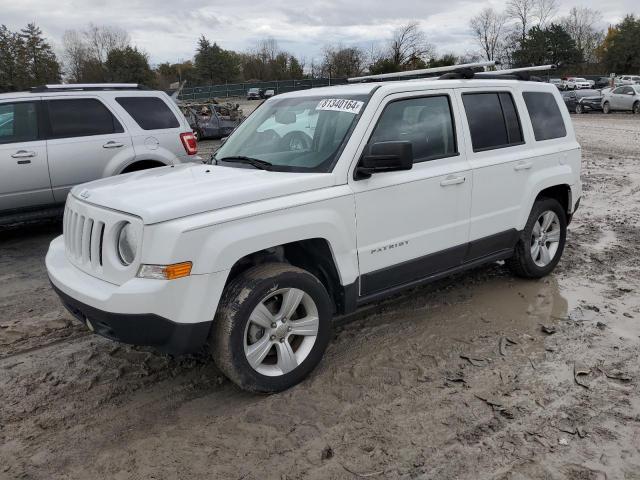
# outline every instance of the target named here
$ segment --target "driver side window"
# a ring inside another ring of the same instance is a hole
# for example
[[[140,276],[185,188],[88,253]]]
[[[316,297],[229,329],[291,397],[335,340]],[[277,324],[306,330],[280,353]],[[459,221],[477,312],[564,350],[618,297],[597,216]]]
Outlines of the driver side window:
[[[457,155],[457,145],[453,118],[448,95],[433,96],[393,101],[386,106],[372,134],[369,144],[392,141],[407,141],[411,143],[413,152],[413,163],[417,163],[450,156]]]

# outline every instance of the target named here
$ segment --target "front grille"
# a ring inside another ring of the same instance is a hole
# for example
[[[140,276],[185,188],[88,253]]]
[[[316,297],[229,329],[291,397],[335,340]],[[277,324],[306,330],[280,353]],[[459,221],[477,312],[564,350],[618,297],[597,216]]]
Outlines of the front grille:
[[[81,264],[90,265],[95,269],[103,266],[103,241],[105,230],[105,222],[90,217],[75,210],[68,203],[65,209],[63,227],[63,232],[67,254],[76,262]]]

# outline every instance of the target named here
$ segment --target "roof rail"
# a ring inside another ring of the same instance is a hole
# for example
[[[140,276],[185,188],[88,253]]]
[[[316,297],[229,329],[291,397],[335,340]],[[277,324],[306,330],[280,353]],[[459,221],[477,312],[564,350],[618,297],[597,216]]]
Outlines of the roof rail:
[[[499,65],[500,63],[496,61],[480,62],[448,66],[414,70],[382,74],[362,76],[358,77],[348,78],[348,83],[365,82],[380,81],[397,80],[411,78],[429,77],[451,72],[469,72],[473,73],[477,70],[483,69],[487,67]]]
[[[43,92],[70,91],[84,91],[107,90],[143,90],[148,88],[143,85],[132,83],[89,83],[85,84],[50,84],[34,87],[29,90],[34,93]]]
[[[548,65],[534,66],[500,70],[493,72],[479,72],[476,76],[476,78],[498,78],[501,76],[515,78],[519,80],[530,81],[541,81],[539,77],[535,77],[530,74],[533,72],[542,72],[557,69],[557,65],[551,64]]]

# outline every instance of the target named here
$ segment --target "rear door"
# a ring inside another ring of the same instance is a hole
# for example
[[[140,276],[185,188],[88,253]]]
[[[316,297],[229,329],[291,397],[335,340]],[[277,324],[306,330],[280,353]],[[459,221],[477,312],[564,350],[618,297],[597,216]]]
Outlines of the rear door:
[[[180,139],[180,134],[191,130],[179,109],[166,95],[160,96],[128,96],[124,92],[121,96],[115,97],[116,102],[135,122],[131,129],[131,133],[136,154],[136,160],[156,160],[160,162],[173,164],[180,158],[186,159],[187,155]]]
[[[42,136],[40,123],[41,107],[40,100],[32,97],[26,99],[21,99],[0,101],[0,211],[26,208],[53,203],[47,160],[46,143]]]
[[[519,113],[524,108],[513,90],[498,87],[478,89],[459,89],[459,96],[465,112],[464,132],[468,158],[473,169],[473,187],[470,220],[470,246],[467,261],[490,255],[499,251],[513,247],[517,234],[515,230],[526,195],[526,184],[536,167],[525,141]]]
[[[126,163],[126,158],[133,158],[132,140],[120,122],[100,99],[85,96],[76,98],[64,97],[44,101],[48,112],[47,146],[53,194],[56,202],[64,202],[70,189],[75,185],[101,178],[114,171],[114,166]]]

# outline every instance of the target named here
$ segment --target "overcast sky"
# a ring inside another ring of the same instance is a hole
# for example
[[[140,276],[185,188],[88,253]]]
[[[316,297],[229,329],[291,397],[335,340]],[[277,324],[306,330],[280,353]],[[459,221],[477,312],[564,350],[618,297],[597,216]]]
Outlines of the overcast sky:
[[[371,1],[343,0],[225,0],[103,0],[0,0],[0,22],[15,30],[33,21],[41,27],[56,49],[60,51],[62,34],[68,29],[81,29],[91,22],[100,25],[116,25],[130,32],[133,43],[149,54],[152,64],[192,59],[197,38],[202,34],[230,50],[245,51],[267,36],[275,38],[281,47],[305,59],[309,65],[314,58],[319,59],[323,45],[339,43],[347,46],[356,45],[367,49],[389,37],[396,26],[414,20],[420,22],[430,42],[436,46],[438,53],[453,52],[459,54],[476,51],[477,47],[469,34],[468,23],[470,18],[488,4],[501,11],[506,0],[475,1],[467,0],[377,0]],[[559,0],[559,15],[564,15],[572,6],[581,5],[601,10],[603,16],[602,28],[617,22],[627,13],[640,14],[640,0]]]

